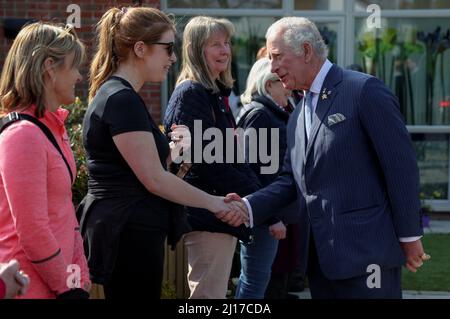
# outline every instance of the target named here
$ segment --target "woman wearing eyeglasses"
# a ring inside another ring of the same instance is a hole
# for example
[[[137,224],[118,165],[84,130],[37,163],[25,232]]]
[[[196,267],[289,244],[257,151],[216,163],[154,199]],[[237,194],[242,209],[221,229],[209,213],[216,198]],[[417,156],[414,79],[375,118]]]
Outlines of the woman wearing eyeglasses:
[[[29,275],[30,283],[28,291],[18,291],[22,298],[88,298],[90,287],[89,273],[73,205],[71,187],[74,181],[76,166],[64,123],[69,112],[60,106],[75,102],[74,87],[82,78],[78,70],[84,59],[84,47],[72,29],[39,22],[24,27],[19,33],[14,41],[5,61],[0,81],[0,99],[2,111],[9,112],[0,135],[0,264],[15,259],[19,262],[23,271]],[[9,121],[20,116],[14,112],[32,119],[35,123],[28,120]],[[44,125],[49,135],[44,132],[38,125]]]
[[[93,282],[103,285],[106,299],[143,298],[159,298],[162,284],[165,239],[170,228],[169,223],[175,203],[203,208],[215,213],[229,212],[230,224],[241,224],[245,218],[237,211],[231,210],[230,205],[224,203],[222,197],[212,196],[191,186],[167,171],[166,166],[170,151],[168,140],[159,130],[138,93],[145,82],[160,82],[164,80],[170,67],[176,60],[173,48],[175,29],[171,20],[158,9],[141,7],[124,9],[112,8],[105,13],[98,24],[98,48],[91,66],[89,95],[90,101],[83,125],[83,140],[87,155],[87,165],[89,173],[88,192],[78,211],[86,248],[86,252]],[[177,126],[174,130],[177,136],[181,128]],[[175,222],[179,228],[182,219]]]

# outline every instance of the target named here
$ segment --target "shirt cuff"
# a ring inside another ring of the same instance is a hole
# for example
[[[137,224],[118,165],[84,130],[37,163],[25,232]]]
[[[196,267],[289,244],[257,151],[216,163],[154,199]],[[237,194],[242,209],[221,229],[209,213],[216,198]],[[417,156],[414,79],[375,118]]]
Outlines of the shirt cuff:
[[[245,203],[248,210],[249,220],[249,222],[244,224],[248,227],[253,228],[254,224],[253,223],[253,215],[251,206],[246,198],[242,198],[243,202]]]
[[[399,240],[401,242],[413,242],[418,240],[422,238],[422,236],[417,236],[413,237],[400,237]]]

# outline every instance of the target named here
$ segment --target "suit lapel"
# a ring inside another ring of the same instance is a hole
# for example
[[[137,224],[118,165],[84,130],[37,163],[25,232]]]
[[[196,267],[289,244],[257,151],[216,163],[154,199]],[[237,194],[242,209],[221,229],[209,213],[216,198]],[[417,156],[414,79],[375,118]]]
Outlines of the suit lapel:
[[[335,99],[339,92],[337,86],[342,80],[342,70],[334,64],[326,76],[326,77],[319,94],[317,105],[315,109],[313,124],[308,142],[306,147],[305,162],[306,162],[313,146],[319,130]],[[325,98],[324,93],[326,96]]]

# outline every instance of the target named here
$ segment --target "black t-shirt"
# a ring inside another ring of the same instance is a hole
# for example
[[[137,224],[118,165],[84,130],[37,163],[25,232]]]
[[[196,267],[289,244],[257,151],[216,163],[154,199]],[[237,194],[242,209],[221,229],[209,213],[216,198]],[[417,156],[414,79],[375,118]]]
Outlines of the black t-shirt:
[[[126,132],[145,131],[152,133],[162,166],[166,169],[166,160],[170,150],[167,138],[161,132],[151,117],[141,97],[135,92],[130,83],[119,77],[113,76],[102,85],[97,94],[89,105],[83,124],[83,141],[87,156],[87,166],[89,174],[89,189],[104,189],[113,196],[117,193],[117,196],[123,196],[127,191],[135,189],[145,192],[144,188],[119,151],[113,141],[113,136]],[[135,207],[135,211],[130,218],[130,222],[147,225],[157,225],[166,227],[168,214],[162,214],[161,210],[168,211],[170,206],[169,202],[149,192],[145,200]],[[109,90],[118,80],[125,86],[120,90]],[[156,219],[152,215],[158,215]]]

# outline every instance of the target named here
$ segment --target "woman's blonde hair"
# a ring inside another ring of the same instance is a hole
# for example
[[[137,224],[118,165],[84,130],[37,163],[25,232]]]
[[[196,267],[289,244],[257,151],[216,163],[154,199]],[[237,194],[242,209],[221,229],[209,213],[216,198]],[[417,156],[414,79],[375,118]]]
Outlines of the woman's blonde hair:
[[[234,32],[234,26],[229,20],[203,16],[199,16],[191,19],[186,26],[184,30],[182,56],[182,66],[180,74],[177,80],[177,84],[186,80],[190,80],[198,82],[207,88],[211,89],[216,93],[220,91],[212,76],[206,61],[204,50],[206,44],[209,38],[216,32],[224,32],[230,40]],[[233,87],[233,79],[231,73],[231,55],[230,57],[226,71],[220,73],[218,81],[228,88]]]
[[[117,69],[120,62],[125,60],[133,48],[135,43],[139,41],[149,44],[159,41],[161,37],[166,31],[171,30],[176,31],[173,21],[164,13],[156,8],[138,7],[132,8],[111,8],[103,15],[97,26],[98,48],[90,68],[90,76],[89,101],[91,101],[100,87]]]
[[[65,58],[69,54],[74,53],[74,58],[71,67],[79,67],[84,60],[85,54],[84,46],[78,38],[72,26],[68,25],[64,27],[52,24],[40,22],[37,22],[26,26],[20,31],[13,43],[9,51],[5,61],[0,80],[0,101],[2,114],[13,111],[26,108],[35,103],[37,107],[35,116],[42,117],[45,111],[44,98],[44,63],[47,58],[53,58],[56,67],[63,63]]]

